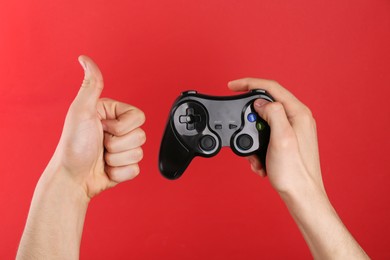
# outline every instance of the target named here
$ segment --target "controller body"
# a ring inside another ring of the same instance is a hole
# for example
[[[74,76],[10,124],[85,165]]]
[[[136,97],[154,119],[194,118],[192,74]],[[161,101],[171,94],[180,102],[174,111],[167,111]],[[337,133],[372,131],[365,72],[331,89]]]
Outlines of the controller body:
[[[159,169],[163,176],[172,180],[179,178],[195,156],[211,157],[217,154],[222,147],[230,147],[234,153],[240,156],[248,156],[253,154],[257,155],[263,165],[265,166],[265,160],[270,134],[270,129],[267,123],[261,118],[258,115],[254,109],[253,104],[256,99],[264,99],[270,102],[274,101],[272,97],[263,90],[257,89],[243,94],[232,96],[212,96],[200,94],[193,90],[184,92],[177,98],[172,107],[161,143],[159,157]]]

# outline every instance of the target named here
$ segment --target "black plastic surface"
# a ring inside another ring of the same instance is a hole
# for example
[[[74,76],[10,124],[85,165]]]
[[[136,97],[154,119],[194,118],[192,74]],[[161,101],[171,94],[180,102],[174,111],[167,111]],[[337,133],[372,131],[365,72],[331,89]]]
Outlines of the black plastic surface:
[[[176,100],[171,110],[160,148],[159,161],[159,169],[163,176],[169,179],[176,179],[180,177],[195,156],[210,157],[216,155],[223,146],[229,146],[238,156],[248,156],[252,154],[256,154],[264,166],[267,148],[269,142],[270,130],[268,125],[256,112],[253,107],[253,102],[259,98],[272,102],[273,98],[263,90],[254,90],[244,94],[233,96],[211,96],[197,93],[196,91],[191,91],[183,92]],[[257,114],[255,121],[252,120],[254,116],[247,117],[253,113]],[[264,126],[259,131],[257,125],[260,124]]]

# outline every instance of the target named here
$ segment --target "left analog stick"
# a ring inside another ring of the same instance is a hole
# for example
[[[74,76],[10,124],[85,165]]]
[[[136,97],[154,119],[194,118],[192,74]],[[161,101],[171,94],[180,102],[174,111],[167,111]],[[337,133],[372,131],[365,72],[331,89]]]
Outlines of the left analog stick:
[[[200,139],[200,143],[199,144],[202,150],[207,151],[212,151],[216,146],[216,141],[213,137],[209,135],[205,135]]]

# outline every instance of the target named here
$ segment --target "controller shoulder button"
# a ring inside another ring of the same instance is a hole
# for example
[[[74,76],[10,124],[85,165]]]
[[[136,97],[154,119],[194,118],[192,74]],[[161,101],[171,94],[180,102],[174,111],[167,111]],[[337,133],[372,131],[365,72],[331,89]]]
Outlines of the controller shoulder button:
[[[195,90],[187,90],[189,91],[185,91],[180,94],[182,95],[193,95],[197,94],[197,91]]]
[[[260,93],[264,94],[267,92],[265,90],[261,89],[254,89],[249,92],[254,93]]]

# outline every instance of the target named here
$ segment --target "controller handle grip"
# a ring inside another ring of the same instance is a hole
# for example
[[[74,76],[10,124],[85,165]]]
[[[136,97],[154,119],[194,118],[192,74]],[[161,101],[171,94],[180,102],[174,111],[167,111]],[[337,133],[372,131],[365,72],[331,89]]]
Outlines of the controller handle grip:
[[[175,180],[181,176],[194,157],[193,153],[182,144],[175,135],[170,120],[166,128],[161,145],[160,149],[159,158],[159,169],[163,176],[171,180]]]
[[[269,125],[262,119],[261,119],[265,124],[264,123],[265,128],[262,131],[261,136],[259,139],[259,148],[255,153],[261,163],[264,170],[266,170],[266,157],[269,143],[270,139],[270,130],[271,132]]]
[[[266,155],[267,147],[263,147],[261,148],[255,153],[260,162],[261,162],[263,169],[266,169]]]

